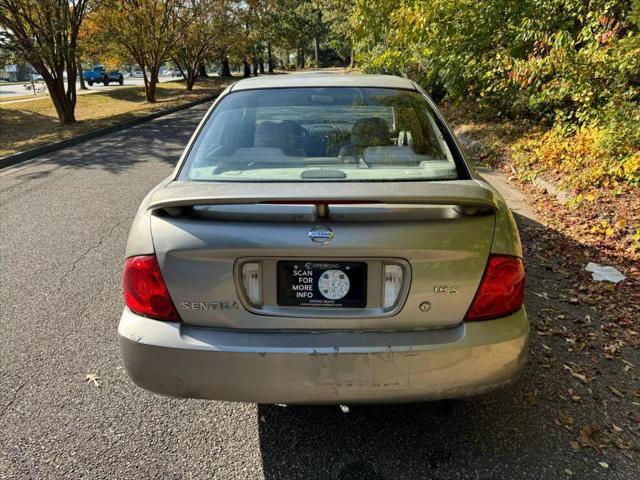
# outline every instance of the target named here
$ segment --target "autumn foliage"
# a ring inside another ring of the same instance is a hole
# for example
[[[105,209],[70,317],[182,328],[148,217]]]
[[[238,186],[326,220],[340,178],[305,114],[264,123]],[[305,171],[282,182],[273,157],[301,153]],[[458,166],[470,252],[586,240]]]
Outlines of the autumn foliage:
[[[488,3],[471,0],[399,1],[373,0],[359,2],[351,19],[356,42],[357,59],[364,70],[402,74],[419,81],[435,98],[455,101],[472,98],[487,112],[497,118],[527,118],[552,128],[554,133],[530,137],[520,152],[535,151],[535,158],[521,162],[538,170],[551,167],[569,176],[567,183],[576,188],[596,185],[605,180],[614,180],[634,185],[640,183],[639,153],[640,149],[640,0],[496,0]]]

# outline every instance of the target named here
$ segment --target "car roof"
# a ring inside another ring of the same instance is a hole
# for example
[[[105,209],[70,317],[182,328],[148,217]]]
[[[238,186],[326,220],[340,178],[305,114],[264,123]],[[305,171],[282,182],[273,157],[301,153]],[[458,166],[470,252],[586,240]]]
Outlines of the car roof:
[[[369,87],[388,88],[407,89],[416,90],[415,85],[409,79],[388,75],[350,74],[319,72],[312,72],[308,73],[300,73],[273,75],[264,75],[244,79],[237,82],[231,87],[231,91],[256,89],[299,87]]]

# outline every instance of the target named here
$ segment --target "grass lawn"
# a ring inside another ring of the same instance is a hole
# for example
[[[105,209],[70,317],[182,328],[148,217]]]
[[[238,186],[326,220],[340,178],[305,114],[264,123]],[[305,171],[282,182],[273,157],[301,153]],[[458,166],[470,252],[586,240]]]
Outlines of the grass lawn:
[[[192,92],[187,92],[182,82],[170,82],[158,84],[155,104],[146,103],[143,86],[125,87],[113,87],[113,90],[87,95],[79,95],[75,111],[77,121],[74,125],[64,126],[60,125],[52,103],[48,96],[32,101],[0,104],[0,158],[14,153],[75,136],[82,133],[116,124],[141,116],[190,102],[219,92],[232,80],[211,78],[196,83]]]

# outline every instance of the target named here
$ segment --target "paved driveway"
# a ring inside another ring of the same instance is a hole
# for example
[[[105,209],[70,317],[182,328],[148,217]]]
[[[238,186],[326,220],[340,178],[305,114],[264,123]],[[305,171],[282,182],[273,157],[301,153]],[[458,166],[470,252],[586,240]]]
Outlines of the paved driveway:
[[[532,362],[519,385],[473,400],[394,406],[352,407],[347,414],[337,407],[291,408],[170,399],[142,391],[131,384],[122,368],[115,335],[121,307],[120,275],[128,227],[137,206],[149,189],[170,172],[205,107],[200,107],[73,147],[0,175],[1,258],[0,263],[0,478],[22,479],[127,478],[406,479],[461,479],[632,478],[634,464],[623,456],[604,457],[610,468],[599,466],[602,456],[589,449],[571,450],[571,434],[556,425],[558,404],[554,398],[532,407],[530,391],[548,397],[561,379],[541,367],[543,352],[535,338]],[[529,263],[530,292],[552,274],[538,271]],[[84,380],[88,373],[99,374],[99,388]],[[528,307],[535,314],[537,297],[528,296]]]

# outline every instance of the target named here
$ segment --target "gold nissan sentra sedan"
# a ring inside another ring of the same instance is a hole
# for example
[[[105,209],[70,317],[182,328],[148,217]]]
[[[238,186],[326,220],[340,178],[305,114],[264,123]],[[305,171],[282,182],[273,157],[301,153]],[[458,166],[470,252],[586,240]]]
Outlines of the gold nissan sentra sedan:
[[[500,194],[474,172],[432,101],[416,84],[407,79],[390,76],[322,74],[318,73],[255,78],[239,81],[224,91],[200,123],[173,173],[149,193],[138,210],[129,235],[124,272],[125,307],[117,330],[127,373],[138,386],[171,396],[266,403],[313,403],[401,402],[469,396],[502,386],[517,377],[527,358],[529,327],[523,304],[524,273],[519,236],[510,211]]]

